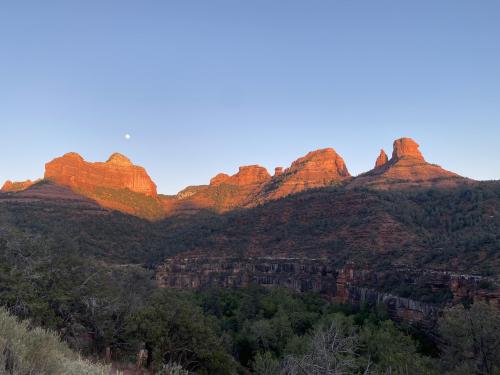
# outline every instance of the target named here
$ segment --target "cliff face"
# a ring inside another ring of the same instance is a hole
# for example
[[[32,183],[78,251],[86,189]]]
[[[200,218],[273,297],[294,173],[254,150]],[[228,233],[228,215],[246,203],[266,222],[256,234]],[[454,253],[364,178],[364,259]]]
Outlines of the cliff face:
[[[180,289],[199,288],[208,286],[227,287],[246,287],[252,285],[260,285],[266,287],[286,287],[299,292],[314,291],[332,295],[335,287],[335,270],[332,264],[325,260],[320,261],[312,259],[262,258],[249,258],[245,259],[216,257],[210,258],[194,257],[186,258],[181,256],[169,259],[157,269],[156,278],[158,287]]]
[[[385,306],[390,317],[396,321],[408,323],[425,330],[432,329],[442,308],[452,303],[459,303],[467,299],[471,301],[478,300],[488,301],[500,308],[500,281],[481,277],[443,272],[397,267],[383,271],[356,268],[352,263],[338,269],[334,265],[334,261],[327,259],[266,257],[238,258],[189,256],[183,255],[170,258],[162,265],[157,268],[156,277],[158,286],[164,288],[184,289],[210,287],[246,287],[253,284],[268,287],[286,287],[299,292],[314,291],[334,299],[337,303],[346,303],[360,307],[366,305],[372,306],[381,305]],[[396,293],[403,287],[408,296],[401,296]],[[407,292],[417,285],[412,293]]]

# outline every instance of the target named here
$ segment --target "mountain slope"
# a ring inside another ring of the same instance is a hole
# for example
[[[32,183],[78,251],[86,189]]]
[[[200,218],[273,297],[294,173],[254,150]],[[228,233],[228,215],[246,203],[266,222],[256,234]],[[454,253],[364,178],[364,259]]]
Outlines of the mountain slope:
[[[166,245],[173,253],[182,253],[181,257],[226,257],[246,259],[251,257],[290,258],[322,258],[331,260],[339,264],[352,261],[372,267],[379,265],[395,264],[460,272],[500,275],[500,187],[500,183],[482,183],[474,186],[435,190],[400,191],[353,190],[340,188],[326,188],[307,191],[249,209],[230,212],[223,215],[196,215],[188,219],[177,218],[176,225],[168,227]]]

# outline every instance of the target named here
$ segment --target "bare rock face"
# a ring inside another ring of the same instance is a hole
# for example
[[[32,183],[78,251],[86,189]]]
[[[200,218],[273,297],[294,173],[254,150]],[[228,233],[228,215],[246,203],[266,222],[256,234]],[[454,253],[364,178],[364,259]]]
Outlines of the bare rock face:
[[[283,172],[283,167],[277,167],[275,168],[275,172],[274,176],[278,176],[282,174]]]
[[[226,183],[235,185],[239,186],[260,185],[268,181],[271,177],[266,168],[262,167],[258,165],[252,165],[248,166],[243,166],[239,167],[238,173],[232,176]]]
[[[2,192],[17,192],[22,191],[39,182],[41,180],[37,180],[33,181],[29,180],[19,182],[15,182],[8,180],[4,183],[4,184],[0,190]]]
[[[224,173],[219,173],[210,180],[210,186],[216,186],[227,181],[232,177]]]
[[[265,182],[271,178],[270,174],[268,172],[265,168],[258,165],[251,165],[247,166],[243,166],[239,167],[239,172],[231,176],[224,173],[220,173],[218,174],[210,180],[210,186],[214,187],[223,184],[233,185],[238,186],[259,185]]]
[[[406,157],[418,159],[424,161],[424,157],[422,155],[419,150],[419,146],[413,139],[409,138],[401,138],[394,141],[393,146],[393,152],[391,160],[395,161]]]
[[[344,180],[350,178],[350,175],[343,159],[333,148],[326,148],[310,152],[293,162],[291,166],[280,173],[277,173],[264,189],[260,197],[260,201],[265,201],[282,197],[308,189],[313,188],[325,187]]]
[[[376,160],[375,167],[376,168],[382,167],[384,165],[389,161],[387,155],[383,149],[381,149],[380,153]]]
[[[419,146],[415,141],[410,138],[401,138],[394,141],[392,157],[389,161],[382,163],[388,157],[381,153],[374,169],[358,176],[349,183],[348,187],[370,187],[384,190],[410,188],[449,187],[457,186],[459,184],[469,183],[472,181],[444,169],[437,165],[426,162],[423,156],[419,150]]]
[[[107,161],[108,164],[112,164],[118,166],[126,167],[130,167],[133,166],[132,162],[125,156],[119,153],[113,153],[109,158]]]
[[[61,185],[84,190],[97,188],[124,189],[151,197],[157,197],[156,186],[147,173],[144,168],[132,164],[130,160],[124,156],[118,153],[111,155],[107,162],[97,162],[93,163],[87,162],[77,153],[68,153],[61,157],[57,158],[46,164],[45,173],[45,179],[49,180]]]

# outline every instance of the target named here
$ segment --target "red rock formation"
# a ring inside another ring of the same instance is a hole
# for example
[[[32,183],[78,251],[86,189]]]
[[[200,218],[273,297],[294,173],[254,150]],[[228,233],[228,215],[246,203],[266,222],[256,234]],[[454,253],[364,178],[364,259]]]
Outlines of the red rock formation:
[[[130,160],[121,154],[115,153],[105,162],[89,163],[76,153],[69,153],[46,164],[45,179],[71,188],[75,191],[99,202],[104,206],[135,214],[144,209],[150,213],[154,211],[154,217],[161,217],[166,213],[193,213],[203,209],[212,209],[221,212],[237,208],[249,207],[309,189],[329,186],[341,183],[348,187],[372,187],[380,189],[419,187],[447,187],[470,181],[425,161],[416,142],[409,138],[402,138],[395,141],[392,159],[388,160],[386,153],[381,150],[374,169],[355,178],[351,178],[343,159],[331,148],[322,149],[311,152],[293,162],[289,168],[276,167],[272,178],[265,168],[255,165],[240,167],[238,173],[231,176],[221,173],[212,178],[209,185],[195,186],[188,187],[174,196],[157,196],[156,186],[143,168],[132,164]],[[23,190],[33,182],[13,183],[8,181],[1,191],[10,191]],[[142,197],[150,198],[154,201],[144,201]]]
[[[149,219],[158,219],[164,216],[164,208],[157,195],[156,186],[143,168],[132,164],[130,160],[121,154],[115,153],[105,162],[86,162],[78,153],[69,153],[46,164],[45,179],[60,185],[69,187],[77,193],[94,200],[102,206]]]
[[[285,170],[280,174],[275,175],[259,196],[259,201],[265,201],[282,197],[308,189],[328,186],[351,177],[341,156],[337,154],[335,150],[331,148],[327,148],[310,152],[305,156],[300,158],[293,162],[291,166]]]
[[[459,184],[469,183],[472,181],[464,178],[456,174],[443,169],[439,166],[426,162],[419,150],[419,146],[416,142],[409,138],[402,138],[394,141],[392,158],[386,163],[376,168],[357,177],[347,185],[351,188],[358,187],[370,187],[378,189],[397,189],[408,188],[451,187],[455,186]]]
[[[231,178],[230,176],[224,173],[220,173],[218,174],[210,180],[210,186],[215,186],[220,185],[220,184],[225,182]]]
[[[9,180],[7,180],[4,184],[0,190],[2,192],[15,192],[22,191],[39,182],[41,180],[36,180],[34,181],[28,180],[20,182],[13,182]]]
[[[223,183],[230,185],[244,186],[249,185],[259,185],[267,181],[271,177],[268,172],[265,168],[258,165],[250,165],[248,166],[243,166],[239,167],[239,171],[234,175],[230,176],[224,173],[220,173],[218,174],[210,180],[210,186],[214,187],[219,185]]]
[[[248,166],[244,166],[240,167],[238,173],[234,175],[229,179],[225,182],[228,184],[242,186],[256,185],[260,185],[268,181],[271,177],[266,168],[262,167],[258,165],[252,165]]]
[[[380,152],[380,153],[377,159],[376,158],[375,168],[377,168],[381,167],[387,163],[388,161],[388,157],[384,150],[382,148]]]
[[[406,157],[419,159],[424,161],[424,157],[422,155],[419,150],[419,146],[413,139],[409,138],[401,138],[394,141],[393,146],[393,150],[392,159],[393,162]]]
[[[147,173],[142,167],[133,165],[129,159],[122,155],[117,153],[113,154],[105,163],[99,162],[91,163],[85,161],[78,153],[68,153],[61,157],[57,158],[46,164],[45,175],[45,179],[52,181],[58,184],[68,186],[75,189],[91,190],[96,188],[127,189],[133,192],[156,198],[157,195],[156,186]]]
[[[247,206],[253,199],[253,198],[272,177],[265,168],[257,165],[241,166],[237,174],[230,176],[224,173],[220,173],[211,179],[209,185],[189,187],[178,194],[177,199],[165,198],[162,197],[162,202],[167,213],[179,213],[188,214],[195,213],[202,209],[211,209],[220,212],[226,211]]]

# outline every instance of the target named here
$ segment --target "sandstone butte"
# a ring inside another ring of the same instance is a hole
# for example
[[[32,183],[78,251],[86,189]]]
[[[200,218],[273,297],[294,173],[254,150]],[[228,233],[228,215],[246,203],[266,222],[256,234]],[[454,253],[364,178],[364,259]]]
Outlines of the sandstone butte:
[[[94,190],[95,188],[126,189],[150,197],[157,198],[157,193],[156,186],[147,173],[144,168],[135,165],[126,157],[118,153],[113,153],[106,162],[87,162],[78,153],[68,153],[63,156],[55,159],[45,165],[45,179],[66,186],[79,190]]]
[[[472,181],[444,169],[437,165],[426,162],[419,149],[419,145],[411,138],[401,138],[394,141],[393,148],[392,158],[383,164],[379,162],[383,157],[382,152],[377,159],[376,163],[376,167],[372,170],[358,176],[349,183],[347,187],[358,187],[362,186],[385,190],[390,189],[395,189],[419,187],[452,187],[458,184],[466,183]]]
[[[44,179],[55,184],[69,187],[74,191],[97,202],[103,207],[123,212],[152,220],[163,218],[164,214],[163,208],[157,194],[156,186],[147,173],[144,168],[133,164],[128,158],[118,153],[112,154],[106,162],[87,162],[78,153],[68,153],[46,164]]]

